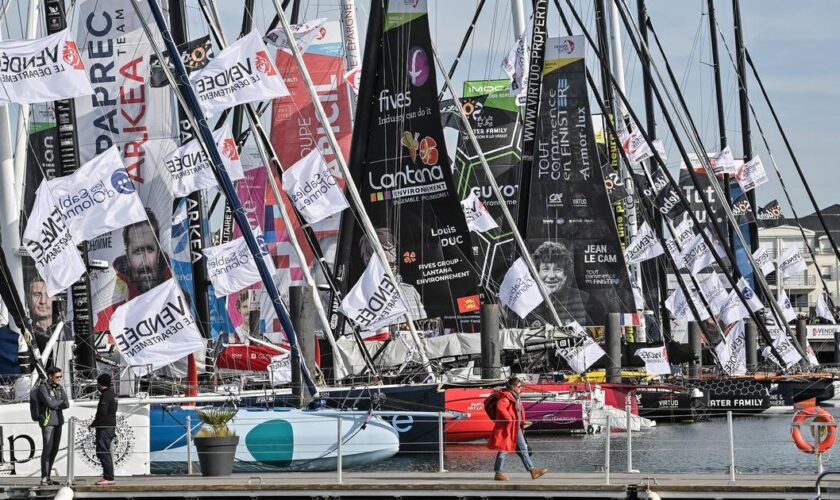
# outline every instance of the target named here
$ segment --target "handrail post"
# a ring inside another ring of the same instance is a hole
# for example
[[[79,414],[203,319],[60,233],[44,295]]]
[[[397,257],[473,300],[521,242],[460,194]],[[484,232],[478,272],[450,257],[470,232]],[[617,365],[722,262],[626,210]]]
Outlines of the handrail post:
[[[626,397],[625,411],[626,413],[626,437],[627,441],[626,448],[626,473],[638,473],[639,471],[633,469],[632,458],[632,412],[631,393],[628,393]]]
[[[338,416],[337,427],[337,480],[340,485],[343,482],[342,471],[343,433],[342,428],[342,420],[341,416]]]
[[[611,415],[607,414],[606,417],[606,436],[605,459],[605,463],[604,467],[605,475],[605,484],[608,485],[610,484],[610,465],[611,443]]]
[[[447,472],[445,468],[445,459],[444,454],[445,442],[444,423],[443,412],[438,412],[438,427],[439,461],[439,472],[442,473]]]
[[[193,472],[192,449],[191,436],[191,416],[187,414],[185,423],[186,425],[186,444],[187,474],[192,476]]]
[[[74,479],[75,439],[75,435],[76,417],[70,417],[68,424],[67,449],[67,461],[66,486],[72,486]]]
[[[727,420],[729,436],[729,445],[730,465],[729,469],[730,475],[730,482],[735,484],[736,480],[735,455],[734,433],[733,422],[733,415],[731,410],[727,412]]]

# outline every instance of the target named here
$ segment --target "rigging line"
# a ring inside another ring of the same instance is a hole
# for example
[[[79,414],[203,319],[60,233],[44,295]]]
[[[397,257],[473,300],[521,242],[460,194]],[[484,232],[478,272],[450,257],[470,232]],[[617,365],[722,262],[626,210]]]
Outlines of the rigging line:
[[[701,163],[711,186],[719,198],[723,200],[723,194],[714,174],[691,115],[680,91],[676,88],[676,94],[681,106],[677,107],[672,95],[664,85],[665,81],[656,63],[651,60],[651,65],[662,85],[665,93]],[[689,166],[688,171],[697,190],[701,201],[708,213],[712,214],[710,199],[700,192],[699,175],[691,165],[687,152],[682,141],[676,141],[684,162]],[[782,319],[784,315],[778,303],[769,300],[770,311],[774,314],[777,325],[789,335],[788,326]],[[760,271],[754,274],[754,278],[762,293],[771,296],[769,286]],[[739,227],[732,213],[731,207],[726,203],[720,203],[728,221],[734,229]],[[619,12],[629,30],[631,25],[627,20],[625,11],[626,5],[623,0],[613,0],[619,7]],[[668,74],[673,83],[674,76],[664,50],[660,51]],[[634,37],[631,39],[638,54],[650,52],[646,44],[641,47]],[[657,85],[651,85],[655,95],[664,110],[664,100]],[[737,262],[734,254],[728,245],[723,245],[725,252],[734,266]],[[790,335],[793,344],[804,358],[807,355],[794,335]],[[767,343],[772,339],[764,323],[758,324]],[[751,252],[744,252],[754,271],[759,269]],[[665,119],[672,131],[677,131],[671,115],[666,112]],[[715,224],[709,225],[717,235],[719,240],[723,240],[722,230]],[[734,231],[744,248],[749,248],[739,229]],[[724,272],[733,287],[737,289],[735,281],[730,273]],[[652,22],[649,17],[647,27],[656,35]],[[716,253],[712,252],[721,268],[725,270],[722,260],[718,260]],[[784,361],[777,355],[781,363],[785,365]],[[750,308],[745,301],[744,306]],[[775,354],[775,347],[771,345]]]
[[[662,160],[645,129],[639,125],[638,130],[653,154],[655,161],[662,166],[662,170],[671,185],[676,187],[675,191],[679,198],[682,205],[695,225],[699,229],[703,227],[697,219],[691,206]],[[770,344],[771,350],[781,363],[784,363],[779,353],[772,344],[772,339],[765,324],[759,321],[758,315],[749,308],[747,300],[743,292],[729,273],[724,272],[733,289],[749,313],[751,319],[756,323],[766,342]],[[583,31],[599,60],[603,61],[604,57],[599,50],[595,49],[595,45],[591,35],[581,21],[570,0],[565,0],[571,9],[573,15]],[[676,134],[676,126],[668,113],[663,114],[669,129],[674,136],[676,144],[684,161],[689,163],[686,150]],[[705,231],[700,230],[699,234],[704,243],[709,249],[715,261],[721,269],[726,269],[724,260],[716,252],[711,250],[714,246]],[[615,88],[616,94],[624,102],[628,112],[637,124],[641,123],[631,105],[628,98],[620,88]],[[664,101],[657,86],[652,83],[651,87],[660,107],[664,109]],[[707,212],[711,213],[711,208],[708,200],[701,194],[700,198]],[[693,181],[697,184],[697,174],[689,168]],[[725,252],[730,260],[736,260],[727,247]],[[614,87],[616,87],[616,82],[613,74],[607,73]],[[717,226],[713,224],[709,226],[717,233],[718,239],[721,239]],[[623,14],[623,10],[619,7],[619,13]],[[656,69],[655,65],[651,62],[651,67]],[[635,37],[630,39],[635,42]],[[641,53],[637,48],[637,53]]]
[[[450,67],[447,77],[452,78],[462,55],[475,29],[475,26],[485,4],[486,0],[480,0],[477,7],[471,22],[465,33],[455,58]],[[442,86],[438,96],[438,101],[442,100],[445,90],[445,85]]]

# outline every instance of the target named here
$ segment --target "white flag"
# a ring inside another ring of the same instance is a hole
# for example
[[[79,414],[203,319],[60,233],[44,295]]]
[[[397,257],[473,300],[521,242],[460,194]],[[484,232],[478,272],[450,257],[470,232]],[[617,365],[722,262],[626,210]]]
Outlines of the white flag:
[[[647,222],[644,222],[633,240],[626,248],[624,253],[626,264],[632,264],[639,263],[656,257],[664,253],[664,250],[655,234]]]
[[[817,316],[826,320],[833,324],[835,321],[834,317],[829,307],[826,302],[824,295],[822,293],[818,295],[815,307],[815,312]]]
[[[683,258],[681,249],[684,250],[686,246],[694,236],[692,219],[686,219],[675,228],[674,229],[674,237],[665,239],[666,247],[679,269],[685,268],[685,263]]]
[[[101,235],[134,223],[148,219],[145,209],[122,161],[120,153],[115,145],[103,153],[95,157],[70,175],[49,180],[49,189],[56,202],[75,243],[80,244]]]
[[[810,343],[806,341],[806,349],[807,357],[809,364],[813,367],[818,367],[819,363],[818,359]]]
[[[268,52],[257,31],[254,30],[223,50],[203,68],[190,74],[189,79],[195,90],[199,101],[206,115],[210,115],[238,104],[267,100],[290,95],[284,81],[269,57]]]
[[[556,353],[565,359],[572,370],[578,373],[583,373],[593,364],[607,353],[588,335],[587,336],[565,339],[558,342]]]
[[[705,242],[699,233],[683,247],[682,256],[686,266],[691,273],[696,274],[715,262],[714,255]],[[715,250],[722,252],[719,247]]]
[[[714,165],[714,170],[715,174],[737,174],[738,169],[732,152],[730,147],[727,145],[724,149],[720,151],[715,160]]]
[[[741,277],[737,284],[740,291],[746,300],[747,304],[751,311],[755,312],[763,308],[764,306],[761,300],[757,297],[755,293],[745,278]]]
[[[46,178],[41,183],[36,194],[36,198],[23,235],[23,242],[40,276],[44,279],[47,295],[53,296],[69,287],[83,275],[86,269],[60,211],[50,192]]]
[[[461,201],[462,208],[464,212],[469,230],[476,232],[483,232],[500,228],[495,220],[486,208],[475,191],[472,191],[468,197]]]
[[[765,277],[766,276],[775,270],[774,265],[771,254],[767,248],[759,245],[753,254],[753,258]]]
[[[203,252],[207,260],[206,264],[208,276],[214,287],[215,297],[223,297],[237,292],[261,280],[257,265],[243,236],[227,243],[212,247],[205,248]],[[274,264],[266,249],[263,259],[272,275],[274,271]]]
[[[521,102],[527,93],[527,86],[529,59],[528,48],[528,43],[524,33],[523,33],[501,63],[501,67],[511,80],[511,93]]]
[[[399,318],[407,313],[407,309],[400,297],[398,287],[389,279],[379,258],[374,254],[371,258],[366,269],[358,281],[342,301],[339,311],[355,323],[364,331],[371,331],[387,325],[400,322]]]
[[[217,182],[209,159],[203,151],[197,139],[193,139],[178,148],[164,158],[164,164],[171,177],[173,196],[182,197],[199,190],[217,186]],[[230,125],[226,124],[211,134],[217,146],[225,168],[231,180],[244,179],[244,173],[236,143]]]
[[[782,358],[786,365],[785,368],[787,368],[794,364],[799,362],[802,358],[801,354],[796,349],[790,341],[786,332],[786,329],[782,329],[780,334],[773,340],[773,346],[778,353]]]
[[[672,373],[667,353],[666,346],[660,347],[637,349],[635,355],[642,359],[645,363],[645,370],[647,374],[665,375],[669,375]]]
[[[189,303],[184,297],[174,277],[118,307],[110,319],[110,330],[122,358],[126,364],[132,367],[136,375],[146,374],[146,366],[150,365],[152,371],[170,364],[204,347],[201,335],[191,314]]]
[[[344,74],[344,79],[348,84],[354,95],[358,96],[360,83],[361,73],[361,67],[357,67]]]
[[[322,26],[327,20],[327,18],[320,18],[304,23],[291,25],[290,27],[298,49],[302,55],[305,52],[311,43],[316,40],[319,36],[323,38],[326,30],[322,30]],[[291,45],[285,31],[282,26],[266,33],[265,42],[291,53]]]
[[[713,271],[711,275],[704,280],[700,284],[702,292],[714,315],[720,314],[722,308],[728,299],[726,290],[717,273]]]
[[[272,357],[268,368],[270,379],[272,386],[288,384],[292,382],[291,357],[291,352]]]
[[[759,155],[755,157],[738,168],[736,175],[736,179],[743,192],[747,192],[769,181]]]
[[[720,310],[719,315],[720,320],[723,325],[726,326],[742,319],[749,317],[749,313],[735,292],[736,291],[730,291],[726,300]]]
[[[672,314],[672,319],[686,321],[691,321],[695,319],[684,294],[681,288],[677,287],[671,295],[667,298],[665,303],[666,307]],[[710,318],[708,311],[704,306],[696,290],[689,285],[689,291],[692,301],[700,316],[699,320],[704,321]]]
[[[629,129],[622,127],[619,130],[621,144],[632,166],[638,166],[644,160],[653,156],[651,149],[636,125],[635,122],[630,122]]]
[[[3,88],[0,92],[0,104],[10,103],[29,104],[86,96],[94,93],[79,51],[74,41],[69,39],[69,28],[59,32],[37,40],[14,40],[0,41],[0,84]]]
[[[667,160],[667,156],[664,144],[661,139],[654,139],[652,142],[655,150],[656,150],[663,162]]]
[[[508,307],[523,319],[534,309],[543,302],[543,297],[539,291],[537,283],[533,278],[523,258],[519,257],[514,263],[505,275],[499,290],[499,297],[504,305]]]
[[[746,347],[744,325],[743,320],[726,327],[724,340],[715,346],[715,350],[718,359],[724,372],[730,375],[742,375],[746,373]]]
[[[779,271],[783,277],[789,277],[795,274],[806,270],[808,266],[807,265],[797,246],[788,247],[779,258],[778,264],[779,268]]]
[[[323,157],[321,153],[316,147],[312,151],[293,165],[282,174],[283,188],[296,207],[301,213],[305,220],[311,224],[318,222],[349,207],[349,205]]]
[[[787,295],[785,291],[782,289],[779,290],[777,303],[782,311],[784,320],[788,323],[795,320],[797,316]]]

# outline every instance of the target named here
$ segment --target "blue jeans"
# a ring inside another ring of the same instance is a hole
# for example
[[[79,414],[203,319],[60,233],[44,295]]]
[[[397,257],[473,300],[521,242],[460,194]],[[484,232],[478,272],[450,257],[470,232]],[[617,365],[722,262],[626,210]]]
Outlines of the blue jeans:
[[[529,471],[534,468],[533,464],[531,461],[528,451],[528,446],[525,440],[522,429],[518,429],[517,436],[517,442],[516,451],[527,471]],[[508,452],[499,451],[495,461],[494,472],[503,472],[504,463]]]

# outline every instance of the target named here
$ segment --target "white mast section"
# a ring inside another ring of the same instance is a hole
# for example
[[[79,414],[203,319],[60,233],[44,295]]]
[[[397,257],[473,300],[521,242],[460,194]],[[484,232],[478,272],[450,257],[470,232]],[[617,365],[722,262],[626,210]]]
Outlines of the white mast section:
[[[511,0],[511,6],[514,40],[518,40],[526,30],[523,0]]]
[[[363,201],[345,160],[338,142],[331,128],[325,111],[319,99],[310,75],[296,44],[292,43],[290,47],[311,98],[317,116],[325,131],[330,145],[335,153],[337,163],[346,182],[346,191],[350,196],[350,202],[356,207],[358,216],[365,233],[377,256],[381,261],[387,277],[394,283],[398,282],[392,269],[387,265],[388,260],[372,222],[364,208]],[[417,332],[411,312],[407,310],[404,316],[426,372],[436,381],[437,377],[431,367],[427,354],[426,345]],[[279,0],[272,0],[284,31],[288,39],[293,40],[293,35]],[[404,304],[409,304],[401,289],[397,286],[397,291]]]
[[[17,207],[23,207],[23,195],[25,184],[25,169],[27,154],[27,146],[30,118],[30,108],[29,104],[19,105],[14,158],[15,180],[17,188]],[[38,22],[41,9],[41,0],[30,0],[25,35],[25,39],[33,39],[37,38]],[[29,186],[29,189],[37,189],[37,186]]]

